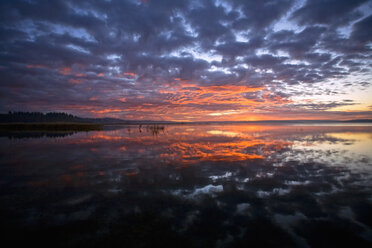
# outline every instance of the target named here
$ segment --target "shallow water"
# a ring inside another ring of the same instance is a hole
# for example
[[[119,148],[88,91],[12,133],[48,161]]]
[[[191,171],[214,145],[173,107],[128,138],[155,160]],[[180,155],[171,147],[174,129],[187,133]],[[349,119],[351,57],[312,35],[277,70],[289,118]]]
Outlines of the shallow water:
[[[184,125],[112,127],[105,131],[74,133],[1,133],[0,138],[0,194],[1,234],[15,244],[20,240],[41,245],[59,247],[150,247],[169,245],[180,247],[332,247],[350,245],[357,247],[371,247],[372,240],[372,126],[318,126],[254,125],[240,124],[236,125]]]

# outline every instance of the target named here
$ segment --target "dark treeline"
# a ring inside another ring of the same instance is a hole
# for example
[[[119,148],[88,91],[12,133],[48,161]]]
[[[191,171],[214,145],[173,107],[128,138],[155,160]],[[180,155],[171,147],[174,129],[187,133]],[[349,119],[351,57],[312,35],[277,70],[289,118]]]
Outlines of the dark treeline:
[[[81,122],[83,119],[72,115],[70,114],[58,112],[52,112],[44,114],[45,113],[37,112],[9,112],[6,114],[0,114],[0,122],[5,123],[10,123],[19,122],[23,123],[32,122],[41,122],[39,123],[46,122]]]

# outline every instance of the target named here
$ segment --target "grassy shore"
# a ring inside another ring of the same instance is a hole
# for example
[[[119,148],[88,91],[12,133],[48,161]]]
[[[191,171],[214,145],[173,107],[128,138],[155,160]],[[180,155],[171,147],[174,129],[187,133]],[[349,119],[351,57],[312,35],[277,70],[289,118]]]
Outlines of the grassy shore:
[[[1,123],[0,126],[0,130],[3,131],[96,131],[104,129],[102,124],[84,123]]]

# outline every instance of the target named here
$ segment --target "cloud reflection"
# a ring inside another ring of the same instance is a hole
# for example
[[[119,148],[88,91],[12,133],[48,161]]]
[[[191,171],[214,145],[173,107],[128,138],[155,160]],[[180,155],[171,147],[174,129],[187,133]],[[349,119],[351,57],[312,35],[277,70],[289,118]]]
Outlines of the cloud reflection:
[[[19,139],[0,138],[1,169],[5,172],[0,175],[2,207],[15,214],[4,216],[3,220],[13,224],[16,231],[20,227],[15,224],[20,221],[34,227],[38,222],[55,233],[58,228],[64,228],[84,222],[95,222],[91,229],[114,242],[130,242],[127,234],[146,237],[146,240],[157,240],[165,237],[190,242],[194,240],[214,247],[223,244],[233,247],[250,244],[270,244],[260,235],[266,236],[270,229],[270,240],[290,246],[317,246],[326,240],[332,244],[350,241],[361,244],[369,244],[371,230],[369,223],[371,202],[372,154],[365,148],[372,145],[371,127],[347,127],[226,125],[168,125],[155,136],[150,128],[134,126],[113,130],[74,134],[66,137]],[[347,237],[324,237],[324,229],[329,233],[348,233]],[[82,239],[101,241],[102,236],[89,234]],[[160,234],[154,237],[153,233],[163,225],[169,228]],[[22,210],[13,207],[22,201]],[[219,231],[205,234],[205,229]],[[78,229],[86,232],[86,226]],[[115,233],[123,239],[116,238]]]

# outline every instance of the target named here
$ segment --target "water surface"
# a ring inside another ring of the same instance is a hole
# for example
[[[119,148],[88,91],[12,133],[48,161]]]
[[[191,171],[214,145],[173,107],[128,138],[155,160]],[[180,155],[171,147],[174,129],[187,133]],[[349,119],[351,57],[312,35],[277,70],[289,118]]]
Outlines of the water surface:
[[[372,243],[372,126],[316,126],[256,125],[240,124],[236,125],[184,125],[112,127],[105,131],[74,133],[6,133],[0,134],[0,192],[1,234],[15,243],[21,240],[52,247],[150,247],[169,245],[180,247],[333,247],[351,244],[356,247],[370,247]]]

